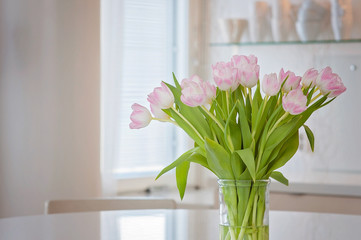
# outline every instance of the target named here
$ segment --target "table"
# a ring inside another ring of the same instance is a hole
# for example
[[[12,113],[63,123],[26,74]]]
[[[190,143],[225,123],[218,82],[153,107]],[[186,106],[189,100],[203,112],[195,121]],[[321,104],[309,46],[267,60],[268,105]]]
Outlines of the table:
[[[62,214],[31,216],[0,219],[0,240],[81,240],[161,240],[218,240],[218,210],[194,210],[178,209],[176,210],[136,210]],[[348,215],[294,212],[270,211],[270,240],[289,240],[337,240],[341,239],[356,240],[361,238],[361,215]]]

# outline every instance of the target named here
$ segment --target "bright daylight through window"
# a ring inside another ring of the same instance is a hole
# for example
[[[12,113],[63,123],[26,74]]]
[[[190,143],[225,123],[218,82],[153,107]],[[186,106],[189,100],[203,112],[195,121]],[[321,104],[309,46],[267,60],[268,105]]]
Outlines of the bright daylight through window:
[[[134,102],[149,107],[145,96],[151,92],[155,85],[160,85],[161,81],[172,82],[171,72],[181,72],[177,69],[184,60],[179,57],[179,41],[186,43],[185,36],[178,36],[176,29],[183,14],[176,6],[178,1],[162,0],[132,0],[114,1],[110,0],[102,2],[102,26],[102,166],[118,178],[128,178],[154,176],[174,158],[176,142],[175,130],[172,126],[153,121],[148,128],[140,130],[133,130],[129,129],[131,106]],[[186,21],[185,15],[182,22],[184,25]]]

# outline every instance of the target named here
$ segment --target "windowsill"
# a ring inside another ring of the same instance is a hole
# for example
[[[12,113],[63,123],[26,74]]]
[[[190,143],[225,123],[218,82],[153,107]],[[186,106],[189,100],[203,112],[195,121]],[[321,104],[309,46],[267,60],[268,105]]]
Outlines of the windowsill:
[[[176,201],[178,208],[214,208],[216,204],[218,204],[218,189],[212,187],[200,188],[200,189],[189,186],[186,191],[183,200],[181,200],[177,189],[172,187],[163,186],[154,187],[143,191],[131,191],[119,193],[119,196],[146,197],[158,197],[172,199]]]

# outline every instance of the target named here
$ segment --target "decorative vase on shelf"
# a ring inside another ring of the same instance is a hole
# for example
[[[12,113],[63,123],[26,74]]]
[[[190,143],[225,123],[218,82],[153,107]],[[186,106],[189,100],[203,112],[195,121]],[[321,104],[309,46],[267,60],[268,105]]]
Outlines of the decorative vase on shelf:
[[[331,0],[331,23],[334,35],[335,41],[339,41],[343,39],[348,39],[350,38],[353,22],[352,8],[352,4],[351,0]]]
[[[298,19],[295,24],[296,30],[301,41],[305,42],[308,41],[312,41],[316,40],[321,30],[324,18],[328,10],[326,9],[312,0],[305,0],[301,6],[298,13]]]
[[[219,187],[220,209],[220,240],[269,240],[269,180],[256,180],[255,182],[247,180],[218,180]]]
[[[272,14],[271,25],[273,40],[277,42],[283,41],[287,41],[287,36],[290,30],[291,21],[290,16],[290,8],[291,6],[288,0],[273,0],[272,3]]]
[[[247,28],[248,22],[246,19],[236,18],[219,18],[218,20],[223,37],[224,41],[228,42],[229,43],[239,43],[245,30]]]
[[[250,16],[248,20],[249,22],[249,28],[250,40],[253,42],[264,42],[267,36],[267,32],[269,31],[268,20],[267,20],[269,13],[269,7],[267,2],[261,1],[256,1],[251,3],[250,2],[249,8]]]

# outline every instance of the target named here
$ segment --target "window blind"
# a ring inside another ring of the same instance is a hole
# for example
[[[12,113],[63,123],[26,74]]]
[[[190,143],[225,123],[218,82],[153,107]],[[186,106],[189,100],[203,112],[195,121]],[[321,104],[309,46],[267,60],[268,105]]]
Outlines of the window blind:
[[[149,104],[146,100],[148,94],[163,81],[169,82],[172,78],[171,73],[176,66],[174,49],[175,43],[174,29],[175,25],[175,17],[173,11],[173,1],[165,0],[123,0],[120,6],[114,6],[118,11],[109,22],[103,22],[113,27],[106,26],[102,33],[104,36],[102,45],[105,52],[102,56],[103,71],[102,76],[102,117],[103,121],[102,132],[102,142],[103,160],[119,178],[137,177],[153,175],[160,170],[174,158],[175,136],[175,129],[168,123],[152,122],[148,127],[138,130],[129,129],[131,105],[136,102],[149,108]]]

